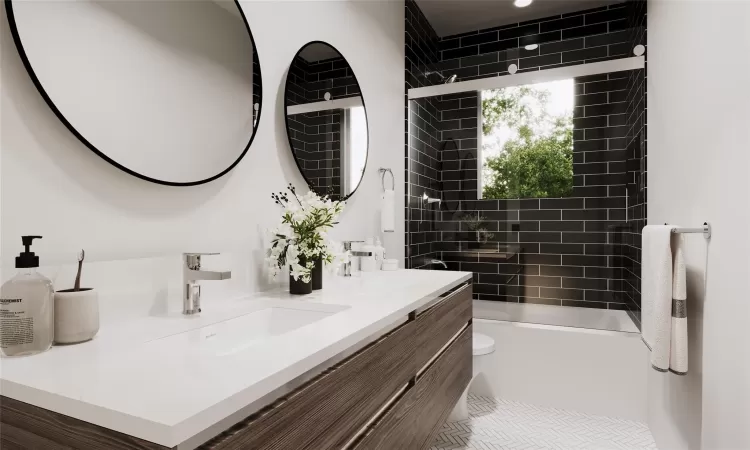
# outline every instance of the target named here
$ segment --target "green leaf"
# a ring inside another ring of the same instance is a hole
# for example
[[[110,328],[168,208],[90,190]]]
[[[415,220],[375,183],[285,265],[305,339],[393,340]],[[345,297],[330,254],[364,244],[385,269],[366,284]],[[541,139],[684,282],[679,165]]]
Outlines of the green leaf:
[[[483,191],[483,198],[520,198],[563,197],[570,196],[573,191],[573,131],[572,114],[554,117],[547,114],[546,107],[551,93],[547,90],[529,86],[518,87],[484,92],[482,104],[484,136],[490,135],[495,127],[502,123],[517,131],[518,137],[505,142],[501,153],[496,156],[487,157],[483,165],[485,179]],[[549,133],[541,134],[534,130],[549,129]],[[535,101],[539,106],[530,107]]]

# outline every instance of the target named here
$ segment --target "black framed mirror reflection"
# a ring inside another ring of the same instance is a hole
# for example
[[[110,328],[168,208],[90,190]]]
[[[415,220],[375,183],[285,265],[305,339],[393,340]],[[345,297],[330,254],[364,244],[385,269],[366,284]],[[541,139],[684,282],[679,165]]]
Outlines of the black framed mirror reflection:
[[[285,90],[285,117],[290,147],[297,165],[310,188],[320,195],[327,195],[334,200],[348,199],[360,185],[365,171],[369,148],[369,133],[365,103],[356,77],[350,65],[341,53],[329,43],[314,41],[302,47],[296,54],[288,71]]]
[[[203,184],[223,176],[235,167],[247,152],[254,138],[262,109],[262,88],[260,64],[254,40],[246,16],[236,0],[173,1],[169,0],[112,2],[106,0],[47,2],[4,0],[10,29],[21,59],[35,86],[57,117],[87,148],[118,168],[141,179],[165,185],[184,186]]]

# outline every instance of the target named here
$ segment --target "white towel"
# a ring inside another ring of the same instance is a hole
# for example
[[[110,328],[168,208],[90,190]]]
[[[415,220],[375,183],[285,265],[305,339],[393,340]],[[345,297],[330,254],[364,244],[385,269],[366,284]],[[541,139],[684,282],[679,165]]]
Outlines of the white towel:
[[[392,190],[385,190],[381,198],[381,232],[395,232],[395,192]]]
[[[683,238],[681,234],[674,237],[673,256],[673,276],[671,326],[670,353],[670,359],[669,370],[674,373],[680,375],[686,375],[688,368],[687,314],[686,269],[683,250]]]
[[[642,284],[642,337],[651,350],[651,364],[654,369],[666,372],[669,368],[669,359],[671,334],[672,278],[672,257],[670,241],[673,226],[659,225],[649,225],[643,228],[643,242],[641,274]]]

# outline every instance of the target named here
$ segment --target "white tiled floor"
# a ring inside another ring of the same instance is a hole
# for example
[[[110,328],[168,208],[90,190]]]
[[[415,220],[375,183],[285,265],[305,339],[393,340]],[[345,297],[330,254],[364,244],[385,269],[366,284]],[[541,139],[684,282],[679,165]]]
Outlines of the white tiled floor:
[[[536,450],[548,449],[567,450],[579,449],[598,450],[612,449],[623,450],[653,450],[657,448],[647,426],[639,422],[585,414],[575,412],[537,406],[469,394],[468,404],[470,416],[468,420],[444,424],[430,450],[454,449],[459,450],[500,450],[513,449]]]

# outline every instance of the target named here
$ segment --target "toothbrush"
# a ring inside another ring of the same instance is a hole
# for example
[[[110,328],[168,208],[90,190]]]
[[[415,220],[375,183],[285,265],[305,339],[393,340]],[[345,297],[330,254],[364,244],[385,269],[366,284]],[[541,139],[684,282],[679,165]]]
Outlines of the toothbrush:
[[[80,285],[82,268],[82,264],[84,260],[85,255],[85,251],[82,249],[78,257],[78,268],[73,291],[80,291]]]

